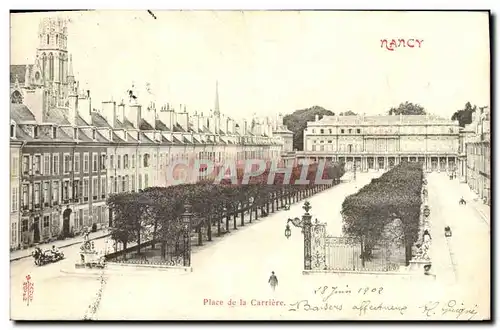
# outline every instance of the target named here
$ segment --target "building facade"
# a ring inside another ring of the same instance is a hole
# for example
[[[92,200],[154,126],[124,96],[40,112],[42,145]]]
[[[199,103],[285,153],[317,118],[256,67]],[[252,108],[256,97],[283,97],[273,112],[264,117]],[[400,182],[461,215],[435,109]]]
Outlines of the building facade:
[[[490,205],[491,201],[491,163],[490,124],[490,112],[488,106],[477,110],[472,115],[472,120],[471,124],[465,126],[463,133],[463,141],[465,153],[465,159],[462,159],[462,165],[464,172],[462,175],[472,191],[474,191],[485,204]]]
[[[207,114],[189,113],[185,106],[174,107],[169,104],[157,107],[153,101],[139,97],[138,91],[132,90],[118,103],[113,101],[92,104],[91,90],[80,90],[73,74],[71,56],[66,49],[67,31],[65,23],[58,19],[44,19],[40,25],[39,44],[35,64],[11,66],[10,144],[11,148],[11,222],[10,226],[11,248],[20,248],[77,234],[83,230],[94,226],[98,229],[113,224],[105,201],[110,194],[138,191],[153,186],[167,186],[178,183],[175,165],[180,159],[190,165],[207,159],[219,167],[226,162],[237,161],[243,164],[245,159],[281,160],[284,138],[274,134],[273,128],[283,124],[266,118],[253,118],[249,120],[236,120],[221,113],[219,106],[218,84],[216,85],[215,108]],[[208,171],[189,170],[182,183],[194,183],[209,175]]]
[[[386,170],[404,161],[416,161],[423,162],[427,171],[451,171],[455,170],[457,162],[459,127],[457,122],[427,115],[393,116],[325,116],[320,120],[316,117],[315,122],[308,122],[304,134],[304,152],[297,152],[297,158],[308,159],[314,161],[321,159],[345,162],[347,170],[355,164],[360,171],[376,170]]]

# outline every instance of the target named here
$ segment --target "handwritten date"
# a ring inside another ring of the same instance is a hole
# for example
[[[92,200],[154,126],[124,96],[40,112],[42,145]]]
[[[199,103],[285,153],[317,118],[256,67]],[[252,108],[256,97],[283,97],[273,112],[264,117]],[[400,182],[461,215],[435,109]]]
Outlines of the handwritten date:
[[[349,295],[353,294],[358,295],[369,295],[367,294],[382,295],[384,288],[382,287],[366,287],[356,288],[351,290],[347,284],[345,287],[331,286],[322,286],[314,290],[314,294],[320,295],[324,301],[328,301],[332,296],[337,295]]]

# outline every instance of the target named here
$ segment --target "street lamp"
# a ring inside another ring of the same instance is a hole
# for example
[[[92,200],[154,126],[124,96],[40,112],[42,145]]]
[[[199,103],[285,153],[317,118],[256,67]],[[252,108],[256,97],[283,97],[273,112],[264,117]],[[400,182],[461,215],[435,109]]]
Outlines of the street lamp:
[[[289,224],[287,223],[285,231],[285,236],[288,240],[291,235],[291,230]]]
[[[185,210],[183,214],[182,215],[182,220],[184,232],[184,255],[183,260],[185,268],[190,266],[191,258],[190,254],[191,254],[190,248],[191,219],[192,219],[191,206],[190,204],[185,204]]]
[[[311,221],[312,217],[309,213],[311,207],[309,201],[305,201],[303,208],[305,210],[305,214],[300,218],[296,217],[287,219],[286,227],[285,232],[285,236],[288,240],[291,235],[290,223],[296,227],[301,228],[304,236],[304,270],[311,270],[311,225],[312,225]]]

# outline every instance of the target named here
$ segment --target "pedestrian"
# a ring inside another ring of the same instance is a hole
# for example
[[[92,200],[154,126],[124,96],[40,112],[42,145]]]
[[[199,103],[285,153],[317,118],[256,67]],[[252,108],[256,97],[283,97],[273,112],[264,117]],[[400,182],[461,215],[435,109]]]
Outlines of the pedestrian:
[[[268,283],[272,286],[271,287],[273,290],[273,292],[278,284],[278,280],[277,277],[274,272],[273,270],[271,273],[270,279],[269,277]]]

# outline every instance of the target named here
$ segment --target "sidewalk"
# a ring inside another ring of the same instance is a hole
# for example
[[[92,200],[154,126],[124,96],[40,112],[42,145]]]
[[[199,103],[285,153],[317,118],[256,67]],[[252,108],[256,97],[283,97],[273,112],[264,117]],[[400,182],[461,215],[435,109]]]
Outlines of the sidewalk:
[[[490,217],[491,213],[490,206],[483,203],[479,196],[475,192],[471,190],[467,183],[459,183],[459,190],[461,194],[466,201],[467,205],[475,209],[476,211],[483,219],[490,226]]]
[[[64,240],[56,241],[48,243],[36,245],[33,247],[27,249],[12,251],[10,254],[10,262],[17,260],[23,259],[29,257],[31,257],[32,253],[36,247],[38,247],[43,250],[51,249],[53,245],[60,249],[66,247],[82,243],[83,241],[83,236],[79,235],[81,236],[76,236],[72,238],[68,238]],[[107,229],[103,229],[96,232],[89,234],[89,239],[92,240],[98,239],[110,235]]]

